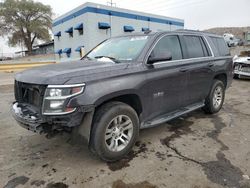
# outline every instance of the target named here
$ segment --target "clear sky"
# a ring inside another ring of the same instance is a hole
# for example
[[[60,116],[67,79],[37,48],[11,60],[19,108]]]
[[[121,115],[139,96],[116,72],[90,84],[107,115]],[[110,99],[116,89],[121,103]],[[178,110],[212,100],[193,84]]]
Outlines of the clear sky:
[[[156,14],[184,19],[186,29],[197,29],[201,30],[210,28],[215,27],[231,27],[246,26],[250,26],[250,0],[113,0],[113,3],[118,7],[124,8]],[[72,1],[64,0],[35,0],[49,5],[53,8],[54,14],[54,18],[67,12],[86,2],[88,2],[84,0],[70,0]],[[5,53],[13,52],[14,49],[9,48],[4,40],[0,39],[0,53],[4,52]],[[107,4],[107,0],[87,0],[89,2],[93,2],[103,4]]]

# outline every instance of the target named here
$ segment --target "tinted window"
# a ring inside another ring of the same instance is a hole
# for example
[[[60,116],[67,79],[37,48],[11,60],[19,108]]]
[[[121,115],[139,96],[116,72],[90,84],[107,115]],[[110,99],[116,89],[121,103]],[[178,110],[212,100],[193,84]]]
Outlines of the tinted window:
[[[229,50],[226,44],[224,39],[223,38],[215,37],[210,37],[219,54],[219,56],[226,56],[230,54]]]
[[[160,40],[156,45],[152,53],[155,54],[163,53],[168,52],[170,52],[172,56],[172,60],[177,60],[182,59],[182,53],[180,43],[178,37],[179,36],[166,36],[161,39]]]
[[[201,37],[197,36],[184,36],[184,40],[187,46],[188,59],[189,58],[196,58],[201,57],[208,56],[208,52],[206,52],[206,48],[203,41],[202,41]]]
[[[202,38],[200,38],[203,50],[205,56],[211,56],[211,52],[210,52],[205,44],[204,39]]]

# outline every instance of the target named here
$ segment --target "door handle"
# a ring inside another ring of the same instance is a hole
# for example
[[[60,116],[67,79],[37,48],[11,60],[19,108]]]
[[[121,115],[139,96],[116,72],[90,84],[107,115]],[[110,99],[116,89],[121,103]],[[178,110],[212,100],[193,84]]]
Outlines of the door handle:
[[[184,68],[182,68],[178,71],[182,72],[186,72],[190,69]]]
[[[214,65],[214,63],[209,63],[208,65],[209,67],[213,67]]]

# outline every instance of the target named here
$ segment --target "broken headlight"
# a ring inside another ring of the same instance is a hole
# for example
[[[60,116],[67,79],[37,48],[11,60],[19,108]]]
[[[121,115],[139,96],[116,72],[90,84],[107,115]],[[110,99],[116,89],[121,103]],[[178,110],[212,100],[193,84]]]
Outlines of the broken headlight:
[[[71,113],[75,111],[76,109],[77,108],[73,108],[67,107],[67,103],[68,99],[72,97],[80,94],[83,93],[85,86],[85,84],[75,84],[73,85],[49,85],[46,90],[45,93],[43,104],[43,114],[46,115],[61,115]]]

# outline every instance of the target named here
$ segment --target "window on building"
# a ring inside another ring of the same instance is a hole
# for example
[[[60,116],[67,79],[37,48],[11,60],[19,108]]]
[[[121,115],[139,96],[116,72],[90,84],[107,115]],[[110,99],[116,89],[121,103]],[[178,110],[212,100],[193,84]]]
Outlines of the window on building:
[[[160,40],[156,45],[152,52],[153,55],[157,53],[158,54],[163,53],[170,52],[172,56],[172,60],[178,60],[182,59],[182,52],[178,36],[174,35],[172,36],[166,36],[161,39]]]
[[[84,46],[80,46],[78,47],[74,50],[80,54],[80,57],[83,57],[85,55],[84,50]]]
[[[136,30],[131,26],[127,26],[129,25],[123,27],[124,32],[132,32]]]
[[[60,59],[61,57],[63,52],[62,49],[58,49],[60,50],[55,51],[55,54],[58,54]]]
[[[101,22],[98,23],[98,28],[101,29],[105,29],[103,30],[110,29],[111,28],[109,23]]]
[[[71,27],[64,32],[67,33],[68,33],[70,37],[73,37],[73,27]]]
[[[149,31],[151,30],[147,27],[142,27],[142,32]]]
[[[64,52],[67,56],[69,58],[71,54],[71,48],[65,48],[62,52],[63,54]]]
[[[75,31],[76,29],[79,33],[79,35],[83,35],[84,31],[84,28],[83,23],[81,23],[77,25],[74,29]]]
[[[56,37],[58,37],[58,41],[60,39],[61,35],[61,31],[58,32],[53,35]]]

